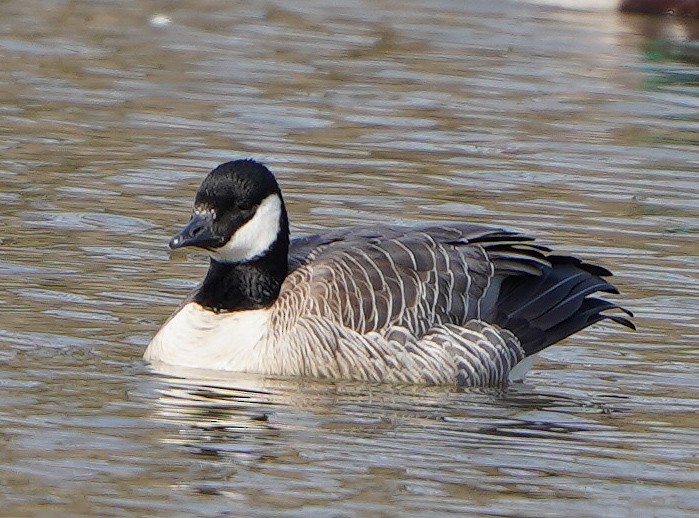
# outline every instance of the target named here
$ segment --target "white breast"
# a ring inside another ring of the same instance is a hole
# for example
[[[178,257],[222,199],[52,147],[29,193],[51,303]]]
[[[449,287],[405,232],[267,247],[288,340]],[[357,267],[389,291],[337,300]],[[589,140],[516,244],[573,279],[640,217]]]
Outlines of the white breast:
[[[268,356],[265,352],[270,309],[253,310],[228,313],[215,313],[194,302],[190,302],[184,306],[163,326],[150,343],[144,354],[144,359],[151,362],[161,362],[173,365],[185,365],[193,368],[227,370],[242,372],[265,372],[264,359]]]

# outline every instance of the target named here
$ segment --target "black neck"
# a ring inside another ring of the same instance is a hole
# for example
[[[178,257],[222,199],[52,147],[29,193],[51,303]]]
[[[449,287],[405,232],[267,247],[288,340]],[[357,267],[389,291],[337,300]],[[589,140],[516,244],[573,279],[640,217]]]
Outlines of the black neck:
[[[242,263],[224,263],[211,259],[207,275],[202,285],[194,295],[193,300],[201,305],[216,311],[232,311],[261,309],[269,306],[277,299],[283,282],[288,272],[288,251],[289,245],[288,226],[284,227],[277,240],[265,254],[248,262]]]

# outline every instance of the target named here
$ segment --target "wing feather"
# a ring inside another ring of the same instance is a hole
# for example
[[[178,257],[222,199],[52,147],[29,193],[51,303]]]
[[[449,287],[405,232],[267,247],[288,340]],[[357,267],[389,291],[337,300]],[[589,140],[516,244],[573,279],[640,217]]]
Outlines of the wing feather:
[[[334,231],[324,236],[311,236],[292,242],[290,257],[291,272],[282,289],[281,297],[302,285],[293,277],[303,277],[311,286],[307,296],[314,301],[305,305],[300,312],[329,319],[362,333],[383,332],[393,326],[404,326],[417,336],[423,335],[434,325],[442,322],[460,324],[478,316],[481,304],[496,272],[531,273],[542,260],[541,247],[528,247],[529,237],[475,225],[462,225],[453,227],[441,226],[426,227],[418,230],[396,227]]]
[[[597,291],[614,292],[614,287],[602,278],[608,270],[568,257],[547,255],[548,248],[534,243],[529,236],[482,226],[466,224],[415,228],[390,227],[337,230],[291,242],[289,272],[281,290],[271,326],[277,336],[273,341],[286,351],[287,373],[337,378],[434,384],[454,383],[471,387],[504,383],[513,367],[525,357],[591,323],[608,318],[630,327],[634,325],[623,316],[602,314],[605,310],[621,309],[615,304],[587,296]]]

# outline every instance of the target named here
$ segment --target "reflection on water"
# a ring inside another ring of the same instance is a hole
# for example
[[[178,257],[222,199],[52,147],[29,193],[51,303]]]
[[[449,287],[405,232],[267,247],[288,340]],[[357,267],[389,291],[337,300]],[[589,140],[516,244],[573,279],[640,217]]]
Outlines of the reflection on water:
[[[697,389],[699,229],[696,21],[621,15],[609,10],[568,10],[522,1],[344,3],[340,6],[318,2],[233,4],[220,1],[160,3],[29,1],[0,3],[0,52],[4,66],[0,184],[4,231],[0,238],[0,499],[6,516],[311,516],[438,516],[442,515],[557,516],[694,516],[699,509]],[[188,217],[191,199],[203,175],[218,162],[253,155],[273,168],[284,190],[295,233],[356,223],[465,219],[528,231],[560,249],[600,261],[614,272],[625,304],[637,313],[638,333],[598,326],[546,352],[526,382],[503,391],[464,392],[437,388],[371,386],[178,371],[157,375],[139,361],[146,342],[207,268],[201,255],[169,254],[166,240]]]
[[[668,493],[668,498],[682,498],[697,480],[697,474],[675,465],[645,465],[651,459],[683,458],[685,445],[673,445],[669,431],[656,422],[652,441],[642,425],[625,423],[632,414],[630,398],[605,395],[582,397],[538,390],[531,386],[515,386],[503,392],[492,390],[457,392],[437,388],[393,387],[255,379],[190,378],[186,380],[169,379],[155,407],[158,418],[178,424],[178,432],[167,440],[196,455],[231,462],[252,474],[208,483],[203,489],[196,481],[190,489],[221,495],[256,493],[256,500],[281,509],[293,509],[339,498],[338,511],[380,513],[386,503],[399,501],[408,510],[433,508],[462,512],[507,514],[508,509],[555,515],[563,508],[582,515],[608,515],[609,502],[599,505],[588,501],[589,485],[613,482],[620,499],[613,509],[620,511],[627,508],[626,497],[638,505],[655,507],[653,498],[635,490],[636,483],[651,487],[671,479],[686,489]],[[627,449],[633,437],[647,441],[641,450]],[[507,504],[494,503],[492,494],[507,494]],[[282,488],[273,483],[281,477],[286,482]],[[624,480],[633,469],[634,483]]]

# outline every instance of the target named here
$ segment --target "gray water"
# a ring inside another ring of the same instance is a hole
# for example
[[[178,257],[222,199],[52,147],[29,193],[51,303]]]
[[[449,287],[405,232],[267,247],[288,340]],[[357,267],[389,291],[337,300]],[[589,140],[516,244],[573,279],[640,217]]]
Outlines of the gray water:
[[[699,299],[699,74],[695,24],[672,19],[624,16],[608,10],[577,11],[504,0],[472,1],[295,2],[10,0],[0,3],[0,200],[3,204],[0,255],[0,515],[11,517],[98,516],[569,516],[695,516],[699,511]],[[357,223],[467,220],[527,231],[560,250],[598,261],[615,272],[623,303],[637,314],[638,333],[600,324],[546,351],[524,383],[505,390],[462,392],[449,388],[389,387],[177,371],[155,374],[139,359],[150,337],[206,270],[201,254],[169,253],[166,241],[188,219],[192,197],[204,174],[219,162],[238,157],[258,157],[275,171],[286,195],[295,234]]]

